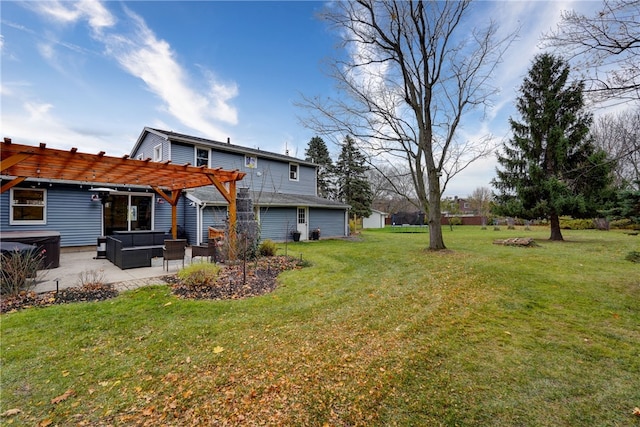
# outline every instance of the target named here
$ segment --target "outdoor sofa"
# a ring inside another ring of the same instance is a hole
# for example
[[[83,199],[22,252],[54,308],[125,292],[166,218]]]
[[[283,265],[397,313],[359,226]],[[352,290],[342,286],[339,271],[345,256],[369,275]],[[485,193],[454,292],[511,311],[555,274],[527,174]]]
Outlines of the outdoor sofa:
[[[171,239],[171,235],[163,231],[115,231],[113,235],[106,236],[106,258],[121,269],[125,269],[151,266],[151,258],[163,256],[164,239]]]

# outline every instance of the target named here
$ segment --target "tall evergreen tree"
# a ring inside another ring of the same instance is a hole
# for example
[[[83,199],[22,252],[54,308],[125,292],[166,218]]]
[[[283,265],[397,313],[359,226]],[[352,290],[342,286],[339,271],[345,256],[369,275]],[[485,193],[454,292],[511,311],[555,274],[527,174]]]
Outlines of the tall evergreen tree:
[[[305,151],[305,160],[312,162],[318,165],[317,182],[317,193],[319,197],[330,199],[335,199],[334,176],[334,166],[326,145],[322,138],[315,136],[310,140],[307,148]]]
[[[371,215],[371,206],[373,199],[373,195],[368,181],[366,175],[367,168],[365,158],[355,145],[355,141],[348,135],[344,141],[340,155],[336,165],[336,172],[338,184],[338,198],[351,206],[351,213],[357,217],[367,217]]]
[[[492,183],[500,193],[497,197],[498,211],[503,214],[528,218],[545,218],[550,221],[551,231],[550,240],[563,240],[559,223],[560,215],[572,215],[578,217],[594,215],[604,191],[610,184],[611,169],[607,162],[605,153],[595,148],[588,136],[592,116],[584,111],[583,83],[568,83],[569,67],[563,59],[550,54],[540,54],[535,57],[533,64],[522,84],[516,105],[522,121],[509,118],[513,137],[503,146],[503,153],[498,154],[498,162],[501,167]]]

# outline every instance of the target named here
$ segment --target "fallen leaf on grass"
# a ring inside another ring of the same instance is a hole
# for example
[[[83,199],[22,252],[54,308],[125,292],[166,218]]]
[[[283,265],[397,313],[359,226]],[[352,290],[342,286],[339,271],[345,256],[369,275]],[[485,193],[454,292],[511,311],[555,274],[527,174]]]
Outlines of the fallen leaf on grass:
[[[220,346],[217,346],[213,348],[213,352],[214,354],[218,354],[224,351],[224,348]]]
[[[17,408],[12,408],[14,409],[10,409],[0,414],[0,417],[7,417],[16,415],[22,412],[21,410]]]
[[[633,415],[640,417],[640,409],[639,407],[635,407],[633,411]]]
[[[47,427],[49,426],[54,422],[50,419],[44,419],[46,420],[42,420],[38,425],[40,427]]]
[[[172,302],[168,302],[164,304],[165,307],[168,306],[172,305]]]
[[[61,402],[65,400],[74,395],[75,395],[75,391],[71,389],[70,389],[66,391],[66,392],[59,396],[54,398],[51,400],[51,404],[56,404]]]
[[[144,409],[143,409],[142,413],[144,416],[148,416],[152,415],[155,409],[155,407],[153,406],[149,407],[148,407]]]

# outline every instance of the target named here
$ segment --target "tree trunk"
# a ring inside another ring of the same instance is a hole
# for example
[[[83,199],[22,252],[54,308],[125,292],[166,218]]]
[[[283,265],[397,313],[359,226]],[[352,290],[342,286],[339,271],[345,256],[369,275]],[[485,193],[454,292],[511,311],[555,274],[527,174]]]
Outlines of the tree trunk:
[[[563,241],[563,237],[561,231],[559,218],[558,214],[554,213],[550,215],[550,223],[551,233],[550,240],[553,241]]]
[[[443,239],[441,221],[441,198],[439,180],[439,176],[435,169],[433,169],[428,171],[429,189],[429,199],[428,220],[430,237],[429,235],[430,242],[429,249],[432,250],[441,250],[446,249]]]

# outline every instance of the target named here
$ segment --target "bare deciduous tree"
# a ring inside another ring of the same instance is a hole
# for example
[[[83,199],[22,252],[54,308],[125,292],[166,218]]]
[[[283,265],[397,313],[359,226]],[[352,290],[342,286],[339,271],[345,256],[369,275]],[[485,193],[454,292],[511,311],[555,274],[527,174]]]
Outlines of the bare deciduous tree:
[[[407,168],[396,164],[384,163],[380,165],[373,163],[367,174],[374,196],[374,205],[377,208],[389,213],[395,213],[399,211],[404,211],[408,209],[412,211],[421,209],[415,195],[415,189],[412,183],[411,175]]]
[[[561,21],[557,29],[544,36],[544,44],[554,48],[572,63],[572,69],[583,72],[586,85],[585,92],[597,101],[613,98],[640,100],[640,0],[605,0],[601,9],[593,16],[586,16],[573,10],[563,12]]]
[[[304,123],[322,134],[351,134],[370,155],[393,164],[400,162],[407,167],[416,196],[423,210],[428,212],[429,248],[435,250],[445,249],[440,222],[441,210],[441,196],[448,181],[474,160],[489,154],[491,147],[488,139],[474,142],[460,141],[456,134],[465,113],[475,108],[485,106],[496,91],[490,84],[490,78],[514,34],[499,39],[496,24],[490,21],[484,28],[472,28],[465,19],[470,10],[470,1],[443,2],[435,1],[386,1],[359,0],[351,2],[334,2],[323,16],[341,32],[348,54],[346,59],[334,61],[331,71],[340,93],[348,95],[340,98],[305,97],[301,104],[313,113]]]
[[[613,171],[616,188],[624,190],[629,189],[640,190],[640,108],[633,110],[628,110],[618,114],[611,114],[600,117],[592,126],[591,132],[594,139],[594,143],[605,151],[615,164]]]
[[[488,187],[477,187],[472,193],[469,197],[469,202],[472,209],[479,215],[486,217],[490,214],[491,207],[491,203],[493,199],[492,190]]]

